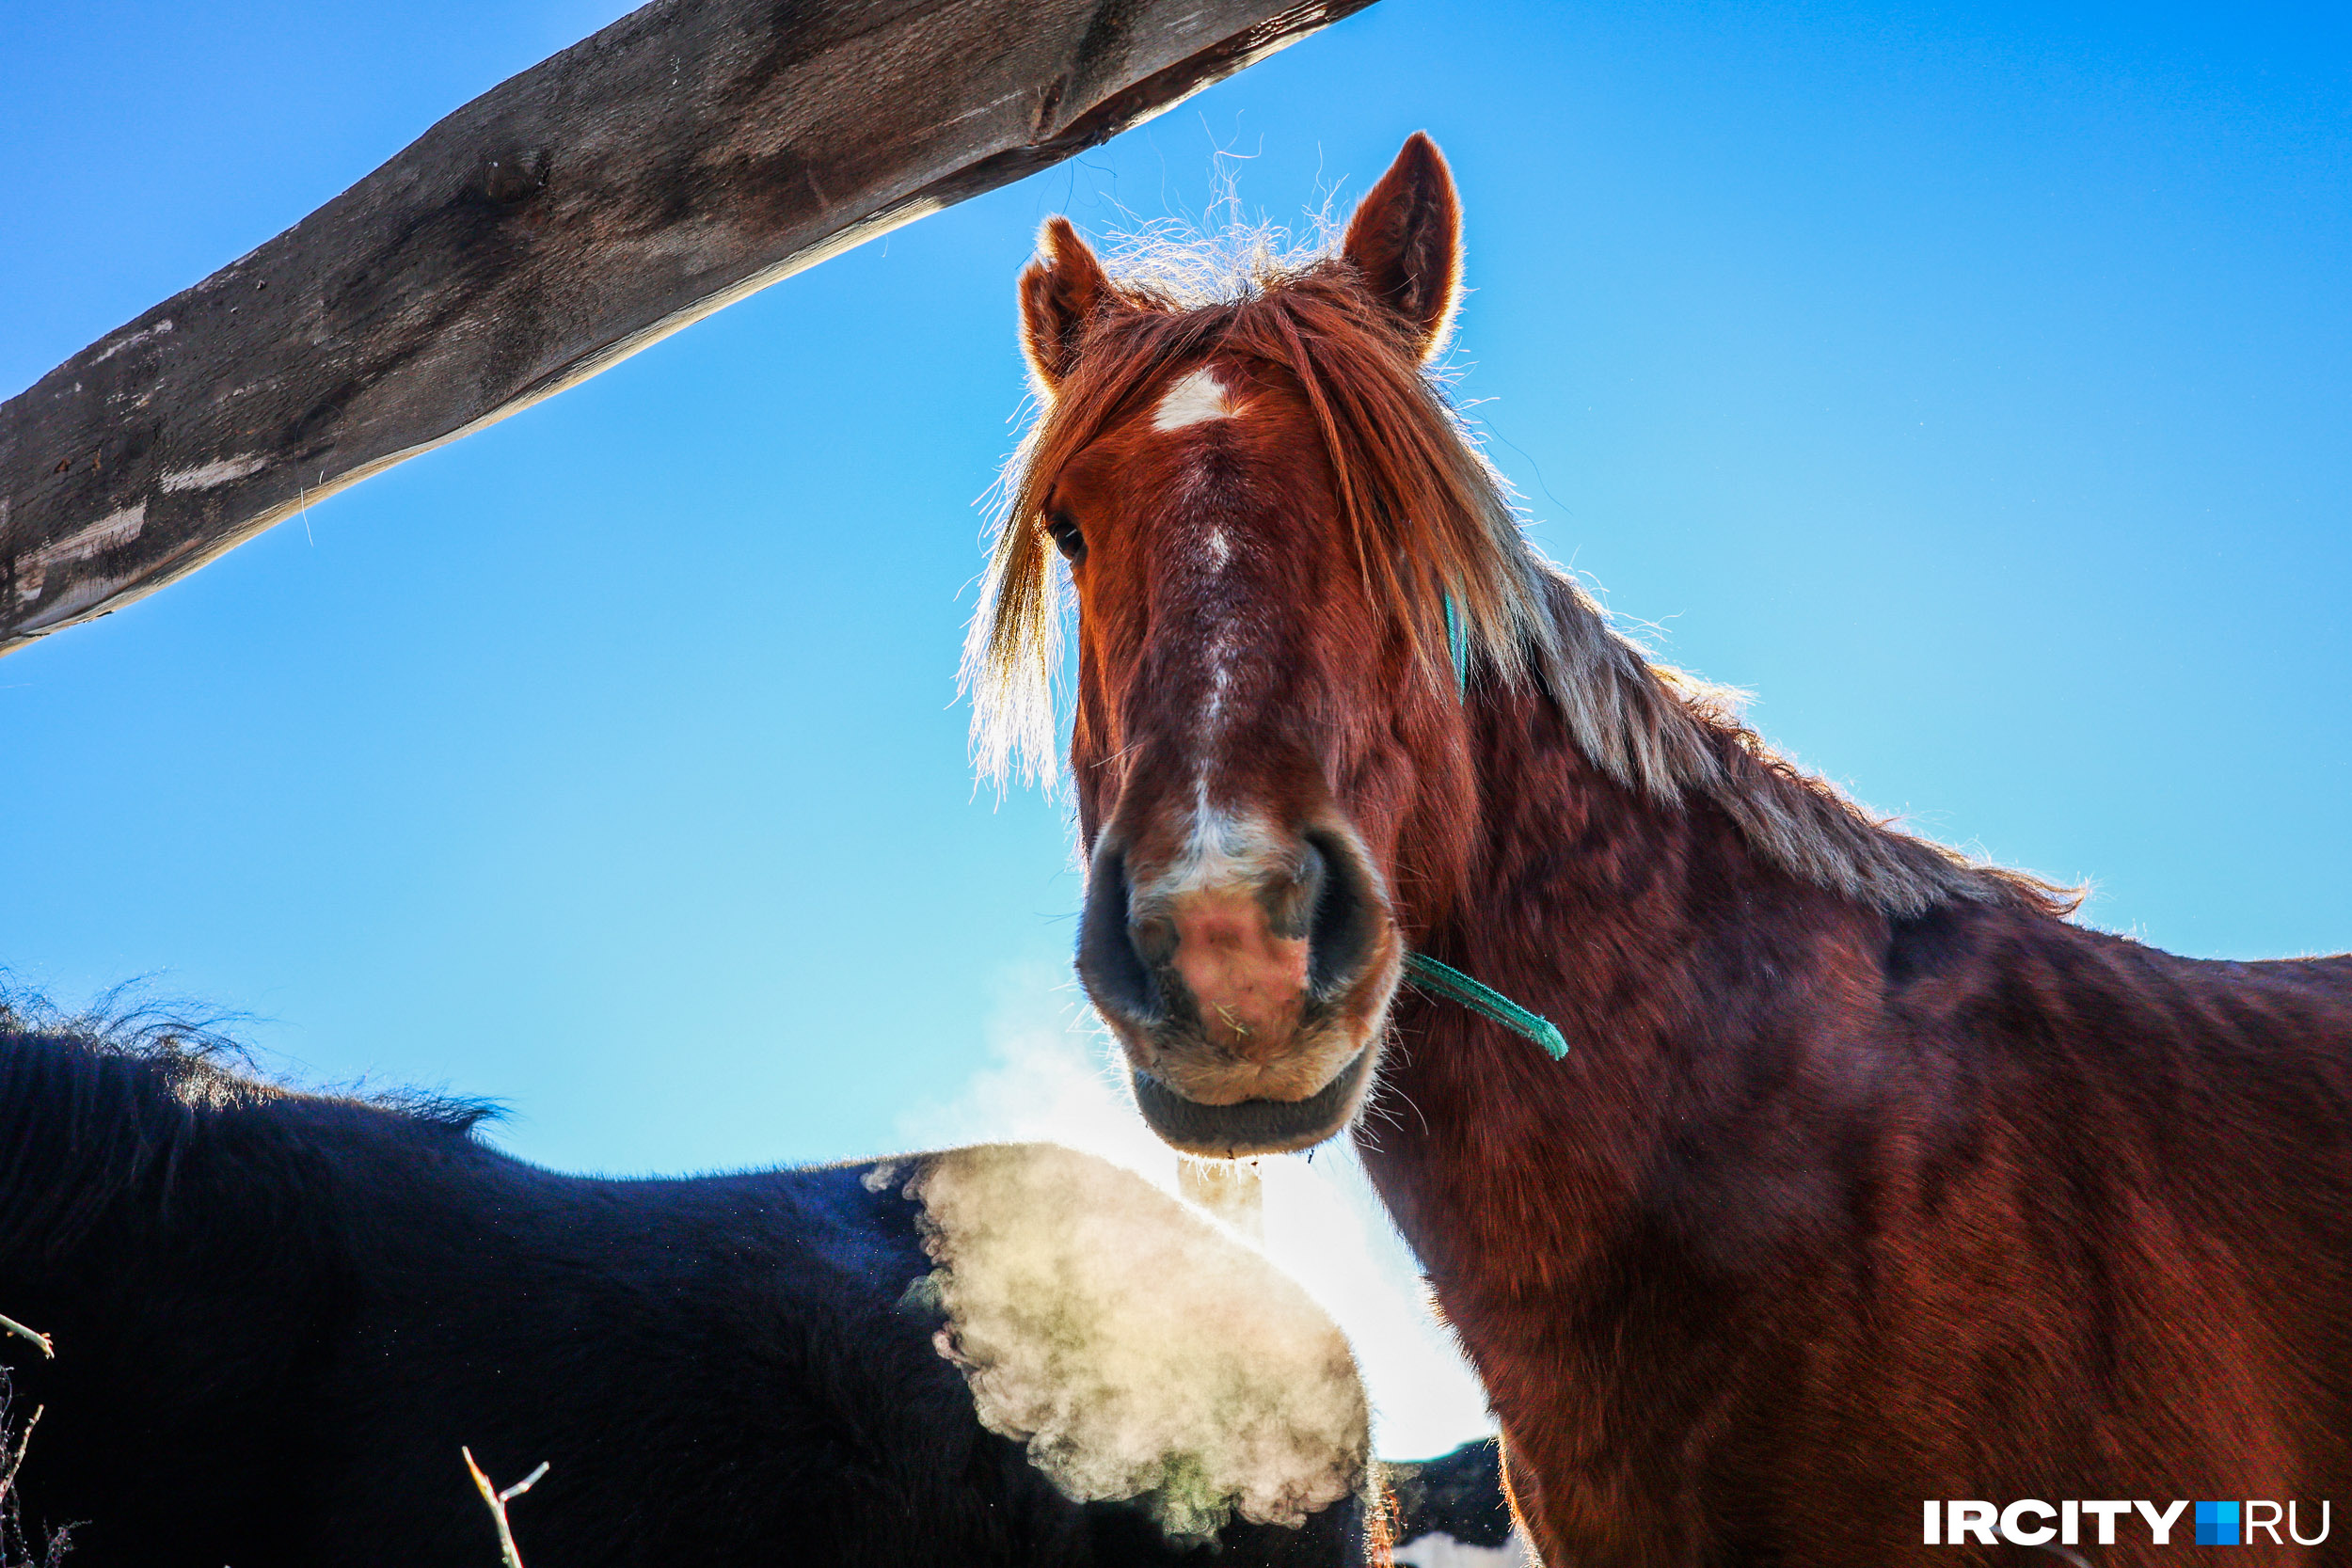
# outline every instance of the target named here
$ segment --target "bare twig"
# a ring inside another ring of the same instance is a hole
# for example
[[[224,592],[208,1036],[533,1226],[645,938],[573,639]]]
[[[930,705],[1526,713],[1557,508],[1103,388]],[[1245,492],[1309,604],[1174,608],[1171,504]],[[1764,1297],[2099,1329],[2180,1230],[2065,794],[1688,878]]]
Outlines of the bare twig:
[[[0,1371],[0,1445],[8,1450],[0,1454],[0,1568],[56,1568],[70,1544],[71,1527],[61,1527],[52,1531],[45,1542],[36,1544],[25,1533],[16,1484],[29,1447],[32,1433],[44,1412],[38,1406],[14,1433],[13,1445],[8,1445],[10,1404],[7,1374]]]
[[[461,1447],[461,1454],[469,1471],[492,1515],[500,1542],[504,1568],[524,1568],[508,1520],[506,1505],[510,1500],[527,1491],[548,1473],[549,1465],[544,1461],[521,1481],[502,1490],[497,1489],[470,1454],[469,1449]]]
[[[4,1315],[0,1315],[0,1330],[17,1335],[38,1345],[46,1358],[55,1359],[54,1343],[49,1336],[40,1333]]]
[[[4,1468],[0,1468],[0,1499],[4,1499],[12,1488],[28,1449],[32,1433],[46,1406],[37,1406],[24,1424],[13,1454],[9,1456]]]

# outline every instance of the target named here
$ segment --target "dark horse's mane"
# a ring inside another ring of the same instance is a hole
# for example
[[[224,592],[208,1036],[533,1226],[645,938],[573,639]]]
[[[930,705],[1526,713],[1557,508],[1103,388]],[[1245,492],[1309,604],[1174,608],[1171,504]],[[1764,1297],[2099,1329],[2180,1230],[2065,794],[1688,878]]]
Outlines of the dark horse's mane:
[[[1621,784],[1662,803],[1698,797],[1719,806],[1760,854],[1804,879],[1904,918],[1951,901],[2010,902],[2071,913],[2081,895],[1898,830],[1775,752],[1739,716],[1739,694],[1651,661],[1580,585],[1531,546],[1506,487],[1394,316],[1362,309],[1363,291],[1348,261],[1332,256],[1290,266],[1265,259],[1217,283],[1152,279],[1151,263],[1175,248],[1164,243],[1146,255],[1145,277],[1125,277],[1091,324],[1072,374],[1055,390],[1038,389],[1044,411],[1008,469],[994,553],[965,657],[980,766],[1000,778],[1012,767],[1044,779],[1057,769],[1052,678],[1060,666],[1061,583],[1041,512],[1054,477],[1080,451],[1187,366],[1216,353],[1276,364],[1296,378],[1318,420],[1356,561],[1375,601],[1391,607],[1427,679],[1450,683],[1441,605],[1452,596],[1476,655],[1477,679],[1538,685],[1583,753]]]
[[[463,1138],[499,1111],[488,1101],[400,1090],[365,1095],[306,1093],[254,1072],[239,1042],[211,1020],[181,1016],[156,1005],[101,1006],[70,1016],[35,996],[0,994],[0,1257],[26,1247],[52,1254],[72,1245],[106,1208],[135,1192],[167,1207],[182,1158],[220,1115],[299,1100],[412,1125],[419,1134]]]

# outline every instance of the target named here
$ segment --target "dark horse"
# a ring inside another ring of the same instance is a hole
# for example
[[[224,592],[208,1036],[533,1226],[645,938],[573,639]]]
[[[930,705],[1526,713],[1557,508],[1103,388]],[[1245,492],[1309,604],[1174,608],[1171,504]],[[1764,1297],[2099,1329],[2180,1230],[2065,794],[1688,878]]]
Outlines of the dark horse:
[[[1348,1127],[1491,1394],[1521,1512],[1559,1564],[1962,1561],[2001,1555],[1988,1529],[1925,1545],[1928,1500],[2301,1499],[2302,1533],[2352,1485],[2352,959],[2194,962],[2070,923],[2062,892],[1894,831],[1767,751],[1721,693],[1650,663],[1524,541],[1504,495],[1426,373],[1458,295],[1457,197],[1435,145],[1416,135],[1356,213],[1338,253],[1297,267],[1261,266],[1219,294],[1110,274],[1062,219],[1020,283],[1027,351],[1047,408],[1017,467],[972,652],[984,762],[1049,751],[1062,553],[1076,592],[1078,683],[1070,758],[1089,869],[1078,969],[1124,1049],[1144,1116],[1179,1148],[1225,1156],[1305,1147]],[[1565,1060],[1410,982],[1416,958],[1456,967],[1556,1023]],[[2088,1517],[2053,1542],[2141,1561],[2156,1534],[2129,1509],[2106,1550]],[[2029,1506],[2004,1528],[2031,1542],[2045,1517]],[[2309,1559],[2352,1560],[2340,1533]]]
[[[122,1049],[15,1027],[0,1014],[0,1311],[54,1336],[55,1358],[2,1334],[16,1420],[43,1406],[14,1488],[28,1536],[73,1525],[68,1563],[148,1568],[490,1565],[498,1560],[491,1522],[459,1458],[464,1444],[502,1484],[548,1461],[548,1476],[512,1508],[530,1567],[803,1564],[1085,1567],[1204,1562],[1333,1567],[1361,1561],[1362,1398],[1343,1339],[1264,1263],[1123,1172],[1048,1146],[988,1148],[866,1165],[667,1180],[589,1180],[505,1158],[469,1134],[476,1110],[421,1102],[403,1107],[282,1091],[170,1046]],[[1083,1331],[1121,1305],[1064,1277],[1073,1238],[1154,1279],[1152,1307],[1184,1313],[1234,1350],[1215,1367],[1217,1431],[1240,1433],[1248,1453],[1173,1452],[1203,1420],[1179,1405],[1155,1414]],[[1142,1427],[1141,1457],[1089,1457],[1107,1423]],[[1022,1415],[1053,1451],[996,1433]],[[1169,1483],[1132,1501],[1070,1499],[1123,1496],[1140,1481]],[[1025,1362],[1025,1324],[1052,1341]]]

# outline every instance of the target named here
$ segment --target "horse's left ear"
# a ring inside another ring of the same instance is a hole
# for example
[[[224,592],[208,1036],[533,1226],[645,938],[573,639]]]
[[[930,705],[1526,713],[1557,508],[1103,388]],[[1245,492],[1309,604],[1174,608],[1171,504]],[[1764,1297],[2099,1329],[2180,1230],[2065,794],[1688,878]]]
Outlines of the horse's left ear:
[[[1416,132],[1406,143],[1393,164],[1362,201],[1350,222],[1342,249],[1343,258],[1354,265],[1371,293],[1401,316],[1416,335],[1424,359],[1441,348],[1452,323],[1459,293],[1459,202],[1447,162],[1426,133]]]
[[[1041,234],[1040,254],[1022,274],[1019,289],[1024,328],[1024,349],[1046,393],[1056,390],[1073,367],[1088,325],[1111,294],[1110,282],[1094,253],[1065,217],[1050,218]]]

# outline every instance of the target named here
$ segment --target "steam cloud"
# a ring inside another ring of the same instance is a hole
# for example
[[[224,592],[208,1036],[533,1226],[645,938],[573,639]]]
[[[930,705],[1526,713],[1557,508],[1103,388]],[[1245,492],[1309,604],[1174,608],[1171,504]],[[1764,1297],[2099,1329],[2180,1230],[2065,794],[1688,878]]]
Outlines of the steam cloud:
[[[1032,1463],[1073,1500],[1143,1498],[1167,1534],[1179,1539],[1208,1538],[1236,1512],[1252,1522],[1294,1525],[1359,1488],[1368,1465],[1370,1414],[1347,1338],[1304,1291],[1262,1256],[1125,1168],[1056,1145],[991,1145],[923,1157],[905,1191],[925,1205],[926,1245],[937,1268],[925,1284],[948,1316],[940,1349],[964,1370],[982,1423],[1025,1445]]]

